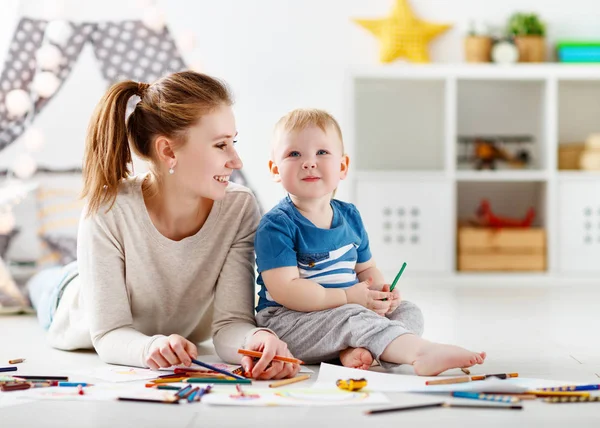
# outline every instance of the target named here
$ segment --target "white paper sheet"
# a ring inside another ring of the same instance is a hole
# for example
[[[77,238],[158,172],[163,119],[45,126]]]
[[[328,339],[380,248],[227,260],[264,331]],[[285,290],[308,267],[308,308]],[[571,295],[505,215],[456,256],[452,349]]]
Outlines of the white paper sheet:
[[[320,367],[318,380],[313,384],[313,388],[331,388],[338,379],[354,379],[365,378],[369,384],[365,390],[383,392],[440,392],[463,391],[519,393],[538,388],[561,386],[567,384],[577,384],[577,382],[572,383],[561,381],[518,377],[507,379],[492,378],[481,381],[442,385],[426,386],[425,381],[443,379],[444,376],[429,377],[384,373],[354,369],[322,363]]]
[[[66,374],[90,377],[110,382],[127,382],[154,379],[162,375],[168,372],[161,372],[148,369],[124,366],[106,365],[108,366],[85,370],[71,370],[65,371]],[[168,373],[172,373],[174,371],[169,369]]]
[[[202,403],[213,405],[240,406],[254,406],[258,407],[267,406],[292,406],[296,407],[313,406],[348,406],[363,405],[384,404],[389,402],[388,398],[382,393],[352,392],[330,389],[320,390],[312,388],[306,389],[295,389],[272,391],[261,389],[256,389],[244,388],[244,393],[251,396],[247,398],[238,397],[237,394],[229,394],[220,392],[207,394],[202,397]],[[258,397],[251,397],[252,394],[258,395]]]

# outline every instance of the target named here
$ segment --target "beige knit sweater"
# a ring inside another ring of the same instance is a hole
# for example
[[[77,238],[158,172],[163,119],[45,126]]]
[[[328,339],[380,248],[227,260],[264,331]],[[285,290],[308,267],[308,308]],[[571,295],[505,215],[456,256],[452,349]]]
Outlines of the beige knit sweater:
[[[104,362],[143,367],[150,346],[155,339],[164,335],[179,334],[196,343],[212,337],[217,353],[226,362],[237,363],[241,359],[236,350],[244,345],[248,337],[256,331],[254,316],[254,261],[253,240],[260,216],[255,198],[247,188],[230,182],[224,200],[216,201],[204,225],[197,234],[179,241],[173,241],[160,234],[153,224],[146,209],[141,189],[144,176],[140,175],[123,182],[113,207],[107,213],[102,209],[94,216],[81,218],[78,235],[78,261],[80,275],[67,286],[59,304],[49,331],[49,343],[56,348],[68,350],[94,347]]]

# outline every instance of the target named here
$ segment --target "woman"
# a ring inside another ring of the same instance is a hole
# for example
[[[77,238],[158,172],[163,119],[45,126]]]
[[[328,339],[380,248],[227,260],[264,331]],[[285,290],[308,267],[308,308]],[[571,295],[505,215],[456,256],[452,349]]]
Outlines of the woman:
[[[276,379],[293,376],[299,371],[299,366],[272,361],[274,354],[291,356],[286,345],[267,329],[257,329],[254,320],[254,263],[253,240],[260,216],[256,200],[247,188],[228,182],[232,172],[243,167],[234,146],[237,133],[230,94],[223,83],[206,75],[187,71],[169,75],[152,84],[123,81],[112,86],[97,106],[88,129],[83,170],[84,186],[83,195],[87,200],[78,231],[78,266],[67,266],[59,284],[50,290],[32,289],[32,299],[41,319],[47,318],[50,345],[67,350],[94,347],[103,361],[110,363],[157,368],[180,364],[189,365],[197,355],[196,343],[212,336],[217,353],[225,362],[240,363],[256,379]],[[130,174],[131,150],[149,162],[150,172],[136,176]],[[237,355],[238,347],[263,351],[263,356],[255,365],[251,358]],[[126,104],[134,94],[141,100],[126,121]]]

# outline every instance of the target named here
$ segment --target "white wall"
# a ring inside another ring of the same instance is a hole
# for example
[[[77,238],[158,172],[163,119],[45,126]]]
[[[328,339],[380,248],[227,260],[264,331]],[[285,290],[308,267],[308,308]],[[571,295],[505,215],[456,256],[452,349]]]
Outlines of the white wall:
[[[267,168],[269,139],[272,125],[285,112],[298,106],[313,106],[327,109],[339,118],[343,128],[349,129],[350,125],[346,112],[345,74],[353,67],[378,63],[378,44],[375,38],[350,21],[352,17],[381,17],[388,14],[394,0],[210,0],[164,1],[157,2],[166,12],[169,27],[174,34],[193,29],[198,41],[198,48],[186,58],[190,61],[201,59],[206,72],[222,78],[229,82],[236,96],[236,111],[240,135],[238,148],[245,163],[245,172],[266,208],[272,207],[283,194],[278,186],[270,181]],[[548,24],[548,38],[550,42],[560,38],[600,39],[600,28],[595,17],[600,16],[600,0],[505,0],[501,1],[467,0],[411,0],[415,14],[428,21],[453,23],[455,27],[431,44],[431,55],[434,62],[462,62],[462,37],[470,19],[501,26],[513,11],[537,11]],[[64,166],[80,163],[87,118],[102,91],[102,84],[91,53],[78,64],[66,86],[36,123],[47,131],[52,145],[39,155],[43,163]],[[73,21],[140,18],[137,0],[105,0],[98,2],[65,0],[66,10]],[[41,0],[29,0],[20,4],[15,0],[3,0],[0,18],[0,62],[4,57],[16,22],[21,14],[42,16]],[[11,156],[10,149],[0,152],[0,168],[5,167]],[[349,189],[342,187],[338,195],[344,199]]]

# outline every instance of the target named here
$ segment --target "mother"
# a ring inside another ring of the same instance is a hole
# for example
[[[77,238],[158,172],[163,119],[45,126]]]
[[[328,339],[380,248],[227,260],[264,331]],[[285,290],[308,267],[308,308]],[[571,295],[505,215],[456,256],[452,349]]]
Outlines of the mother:
[[[266,379],[294,376],[299,366],[271,361],[275,354],[291,356],[286,345],[269,330],[256,328],[253,314],[254,292],[254,263],[253,238],[260,217],[255,198],[247,188],[229,182],[230,174],[243,166],[234,146],[237,133],[230,94],[223,82],[206,75],[187,71],[169,75],[152,84],[124,81],[111,86],[97,107],[89,124],[84,161],[84,195],[88,202],[80,222],[78,237],[78,265],[69,266],[55,286],[32,290],[32,300],[49,329],[49,341],[52,346],[66,350],[94,347],[104,362],[153,368],[166,367],[177,364],[189,365],[198,352],[195,343],[212,337],[217,354],[226,362],[239,363],[238,347],[263,351],[263,357],[255,364],[248,356],[241,359],[242,366],[255,378]],[[130,174],[131,150],[149,162],[150,172],[138,175]],[[126,121],[126,106],[134,94],[141,98]]]

